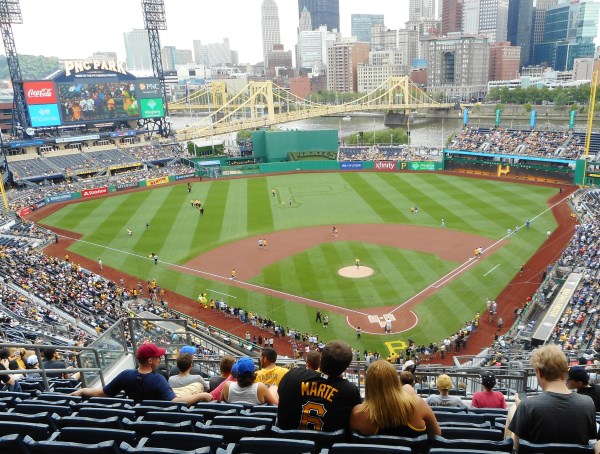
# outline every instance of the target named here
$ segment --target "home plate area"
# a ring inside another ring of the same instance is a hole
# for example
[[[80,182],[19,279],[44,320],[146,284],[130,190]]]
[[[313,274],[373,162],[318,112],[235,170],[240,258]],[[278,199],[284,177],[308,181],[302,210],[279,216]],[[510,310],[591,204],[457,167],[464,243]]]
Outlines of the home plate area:
[[[381,328],[385,328],[386,324],[388,320],[392,322],[392,323],[396,320],[394,315],[392,314],[384,314],[383,316],[373,315],[369,315],[368,318],[370,323],[378,323]]]

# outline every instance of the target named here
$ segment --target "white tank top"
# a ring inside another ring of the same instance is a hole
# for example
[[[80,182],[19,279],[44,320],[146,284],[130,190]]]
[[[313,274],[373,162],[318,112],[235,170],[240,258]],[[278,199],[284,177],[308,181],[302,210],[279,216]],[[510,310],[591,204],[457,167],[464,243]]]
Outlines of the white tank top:
[[[232,382],[229,388],[228,403],[247,403],[256,405],[260,405],[261,403],[258,399],[257,395],[258,381],[249,386],[244,388],[240,387],[237,382]]]

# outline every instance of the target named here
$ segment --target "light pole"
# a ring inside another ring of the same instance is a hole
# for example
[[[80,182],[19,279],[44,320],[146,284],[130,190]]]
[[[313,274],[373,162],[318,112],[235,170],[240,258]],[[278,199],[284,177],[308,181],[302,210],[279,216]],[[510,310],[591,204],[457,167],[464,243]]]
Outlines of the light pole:
[[[393,134],[390,134],[390,146],[393,146]]]

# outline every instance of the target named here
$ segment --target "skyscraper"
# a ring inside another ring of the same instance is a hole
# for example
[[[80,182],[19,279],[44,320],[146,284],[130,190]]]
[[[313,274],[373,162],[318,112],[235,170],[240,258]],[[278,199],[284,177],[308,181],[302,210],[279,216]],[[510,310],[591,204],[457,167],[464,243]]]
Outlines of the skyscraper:
[[[521,48],[520,57],[521,60],[520,65],[521,67],[529,65],[532,45],[533,29],[532,31],[533,17],[533,0],[509,0],[508,21],[508,25],[507,38],[513,46],[518,46]]]
[[[351,35],[357,37],[358,41],[370,43],[372,34],[371,31],[373,25],[384,23],[384,16],[381,14],[351,14]]]
[[[322,25],[326,26],[328,31],[336,30],[340,32],[339,0],[298,0],[298,14],[301,15],[303,9],[306,7],[311,16],[311,21],[313,29],[317,29]]]
[[[558,4],[558,0],[537,0],[535,10],[533,26],[533,43],[534,45],[542,42],[544,37],[544,30],[545,18],[547,11],[549,8]]]
[[[150,50],[148,34],[147,30],[143,29],[135,29],[131,31],[123,33],[126,54],[127,68],[130,70],[152,70],[152,66],[150,58]]]
[[[417,21],[422,18],[426,18],[435,19],[435,9],[434,0],[409,0],[409,21]]]
[[[358,65],[367,63],[369,56],[368,43],[343,41],[334,43],[327,48],[328,61],[327,88],[329,90],[343,92],[357,92],[358,84]]]
[[[261,8],[262,46],[263,44],[263,60],[265,68],[268,67],[268,53],[273,49],[273,45],[281,43],[278,10],[277,3],[273,0],[263,0]]]
[[[508,0],[481,0],[479,15],[479,28],[478,32],[488,37],[490,43],[498,41],[507,41],[508,11]]]
[[[448,33],[460,32],[462,29],[462,0],[442,0],[441,27],[441,35],[448,35]]]

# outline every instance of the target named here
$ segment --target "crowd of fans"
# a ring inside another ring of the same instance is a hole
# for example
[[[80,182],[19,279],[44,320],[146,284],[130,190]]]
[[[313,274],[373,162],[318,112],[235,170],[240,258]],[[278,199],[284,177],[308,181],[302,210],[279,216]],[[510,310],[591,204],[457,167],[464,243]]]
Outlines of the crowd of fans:
[[[440,150],[427,147],[412,147],[401,145],[397,146],[389,145],[377,145],[373,146],[340,146],[338,161],[380,161],[384,160],[395,161],[436,161],[440,159]]]
[[[482,127],[465,127],[453,140],[448,149],[453,150],[461,150],[499,154],[506,154],[528,156],[544,158],[575,159],[581,159],[583,152],[583,140],[581,135],[571,131],[523,130],[499,128],[493,129]],[[600,150],[590,149],[592,153],[600,152]]]

